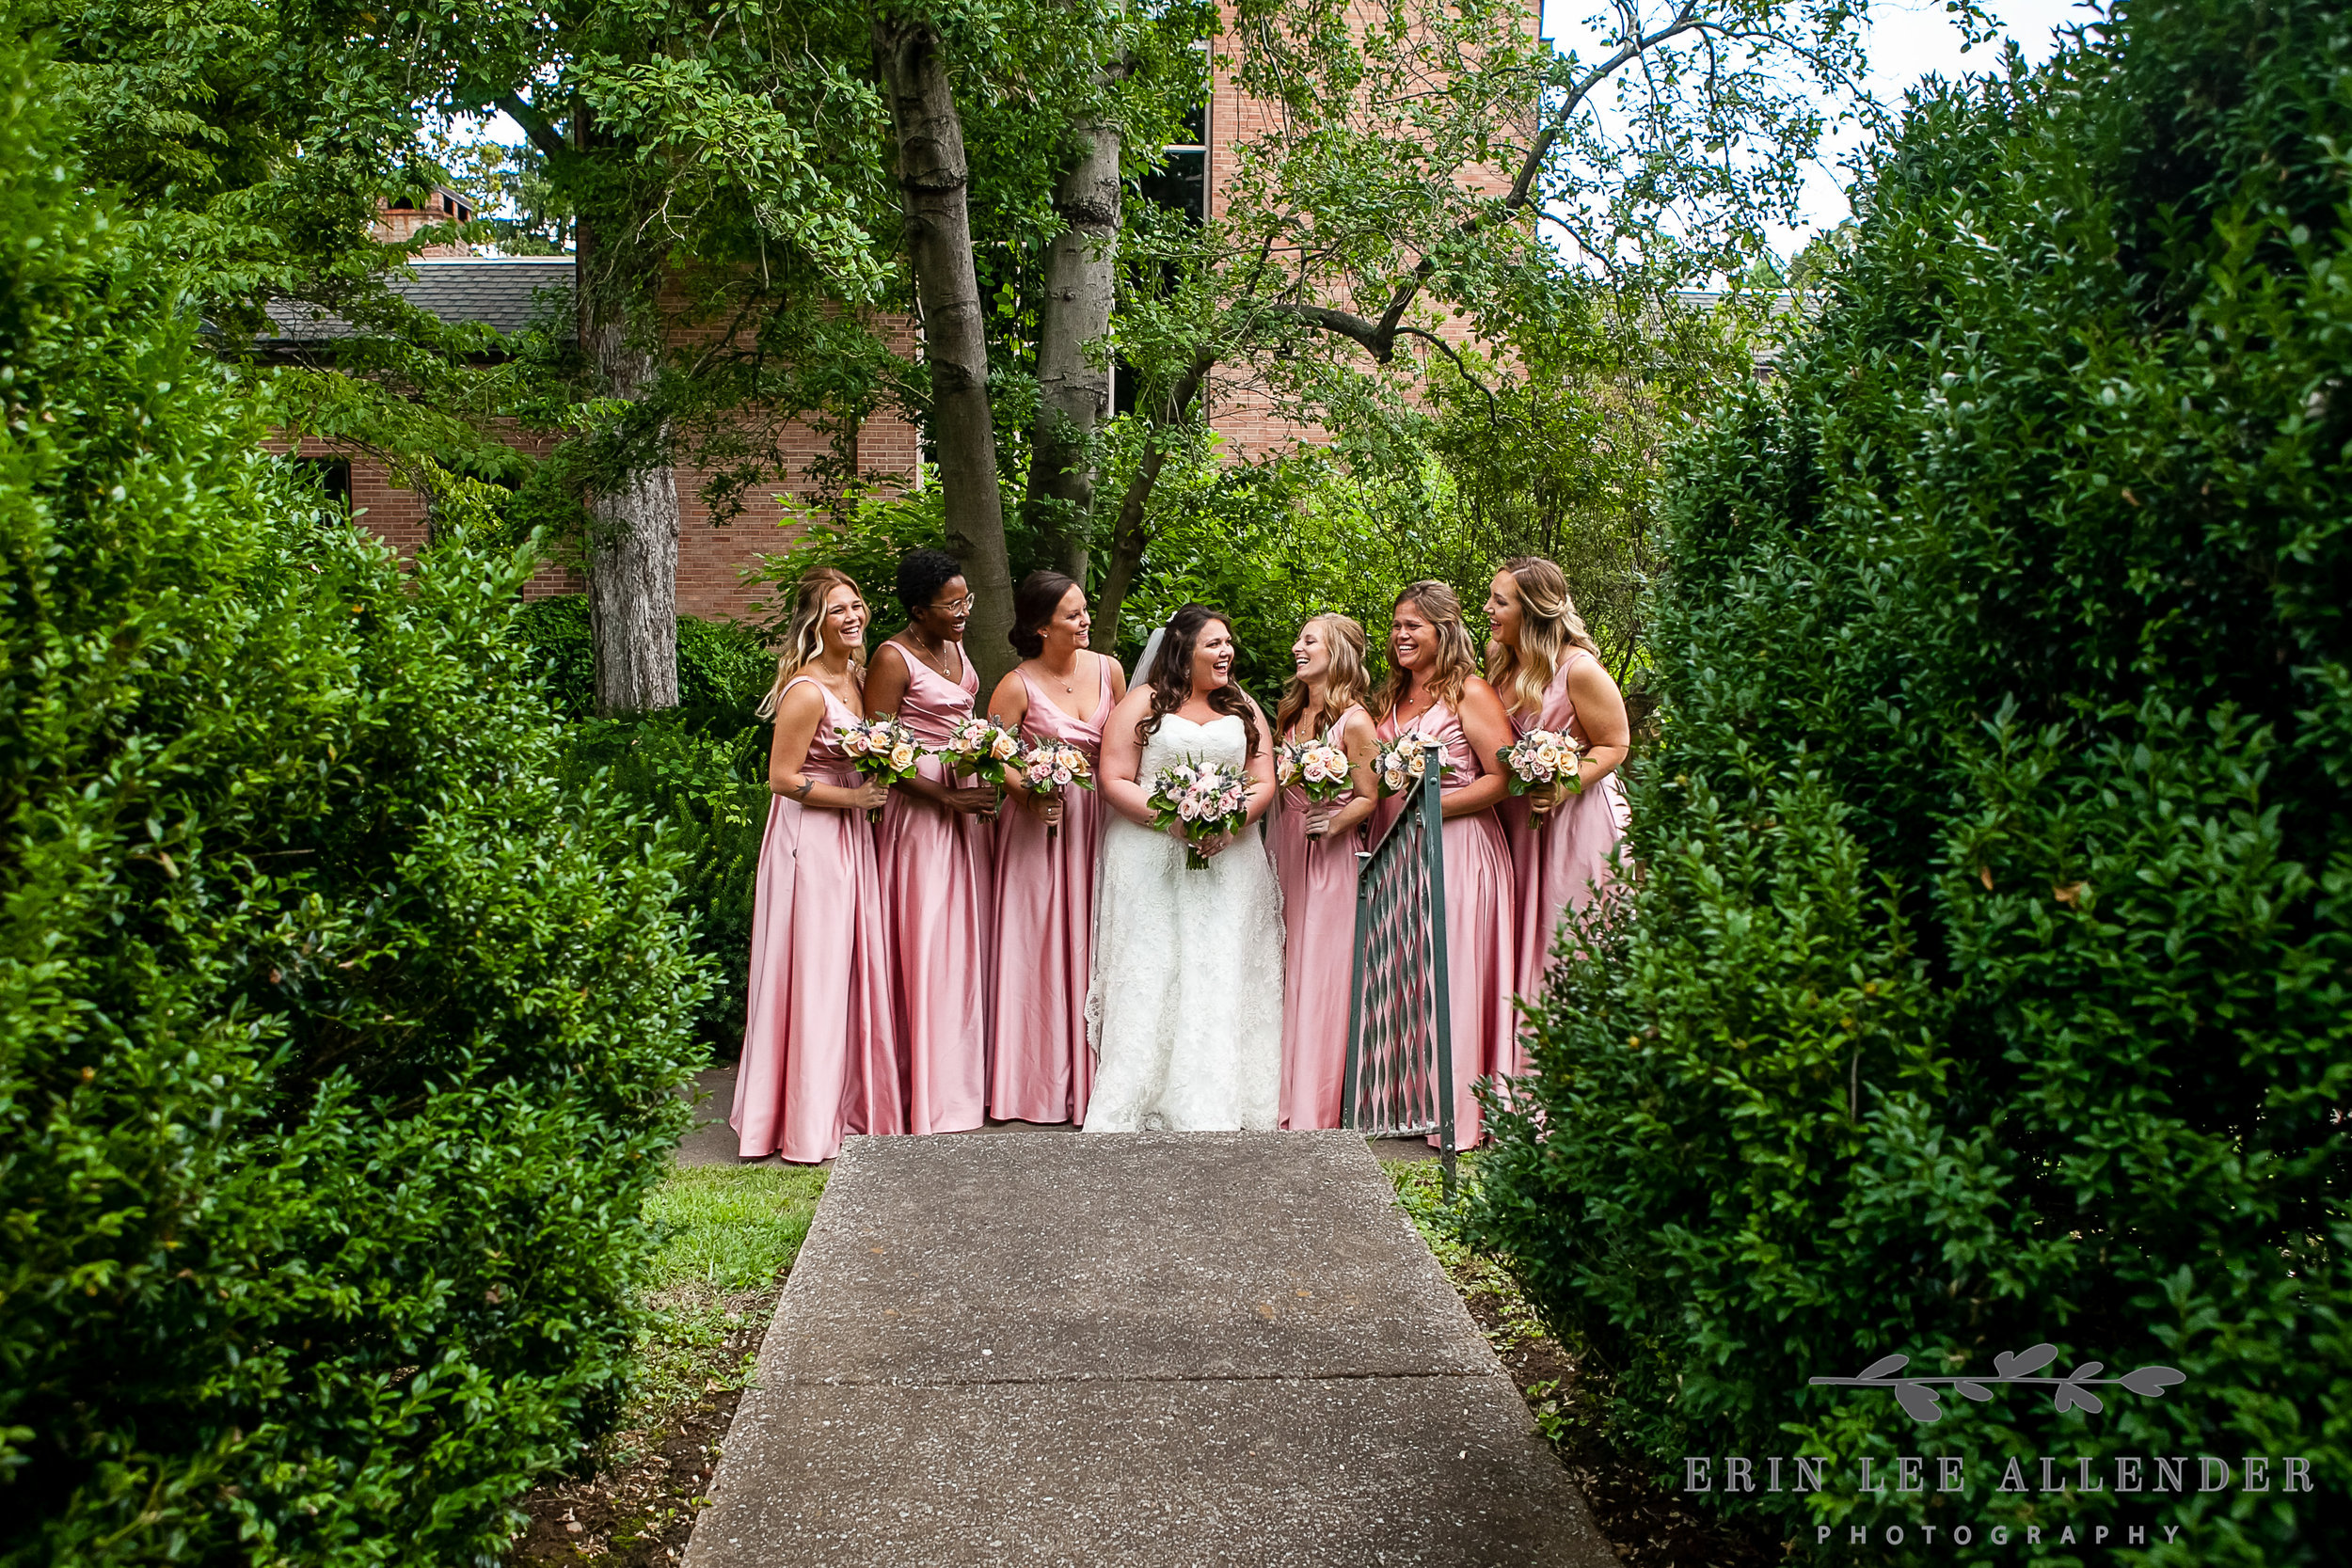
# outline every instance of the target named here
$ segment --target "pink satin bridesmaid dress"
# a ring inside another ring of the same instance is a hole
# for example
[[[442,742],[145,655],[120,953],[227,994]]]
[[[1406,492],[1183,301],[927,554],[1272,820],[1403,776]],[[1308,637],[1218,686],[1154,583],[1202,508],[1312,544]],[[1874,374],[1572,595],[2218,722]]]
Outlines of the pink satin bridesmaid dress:
[[[1509,847],[1495,811],[1486,810],[1446,819],[1442,829],[1446,917],[1446,935],[1456,1147],[1471,1148],[1483,1139],[1483,1113],[1470,1085],[1514,1059],[1517,902]],[[1490,768],[1477,757],[1452,706],[1440,701],[1406,726],[1392,714],[1378,724],[1376,732],[1385,742],[1410,727],[1440,752],[1450,771],[1440,792],[1450,795]],[[1402,803],[1392,799],[1375,811],[1375,833],[1399,813]]]
[[[1270,820],[1268,841],[1281,890],[1286,936],[1281,1077],[1278,1126],[1288,1129],[1327,1129],[1339,1127],[1349,1017],[1361,825],[1342,836],[1312,839],[1306,834],[1307,796],[1298,786],[1284,788]],[[1338,744],[1349,716],[1361,710],[1352,706],[1335,721],[1324,737]],[[1331,803],[1336,811],[1345,806],[1345,799]]]
[[[894,1022],[908,1101],[907,1130],[918,1134],[979,1129],[984,1119],[993,964],[993,828],[990,822],[894,788],[883,808],[877,842],[883,915],[894,959]],[[898,717],[926,746],[945,745],[953,723],[971,715],[979,679],[966,657],[960,681],[951,681],[901,646],[910,679]],[[946,783],[939,758],[925,756],[918,766],[923,778]]]
[[[864,811],[811,807],[780,795],[774,796],[760,854],[751,951],[747,1022],[730,1124],[747,1159],[775,1154],[791,1163],[815,1164],[837,1155],[844,1132],[897,1133],[905,1131],[892,1014],[892,979],[872,831]],[[803,676],[787,685],[816,684],[826,704],[826,720],[812,741],[803,771],[819,782],[854,788],[859,778],[834,739],[834,729],[856,717],[812,677]]]
[[[1046,1124],[1083,1122],[1091,1090],[1093,1064],[1083,1014],[1090,979],[1096,859],[1104,822],[1097,792],[1065,788],[1060,828],[1049,842],[1046,826],[1010,801],[1000,814],[995,857],[997,951],[989,1113],[995,1118]],[[1028,708],[1023,728],[1031,738],[1072,744],[1098,768],[1101,732],[1113,705],[1108,660],[1093,657],[1101,695],[1089,717],[1081,721],[1054,705],[1025,671]]]
[[[1525,799],[1514,800],[1504,820],[1510,837],[1518,890],[1519,947],[1515,988],[1531,1002],[1540,994],[1554,938],[1565,913],[1584,909],[1606,890],[1612,879],[1612,856],[1630,819],[1620,773],[1613,771],[1588,791],[1567,795],[1541,825],[1534,824]],[[1548,686],[1540,712],[1533,717],[1513,714],[1514,730],[1521,735],[1535,727],[1568,735],[1581,748],[1587,744],[1569,694],[1568,676],[1577,660],[1593,660],[1590,651],[1573,646]]]

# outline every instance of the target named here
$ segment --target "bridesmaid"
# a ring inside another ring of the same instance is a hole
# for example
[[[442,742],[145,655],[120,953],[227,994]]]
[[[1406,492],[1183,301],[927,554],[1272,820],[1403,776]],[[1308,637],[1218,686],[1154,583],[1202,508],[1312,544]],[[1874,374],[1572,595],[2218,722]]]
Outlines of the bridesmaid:
[[[1433,743],[1449,769],[1442,794],[1446,935],[1457,1147],[1473,1148],[1483,1136],[1483,1114],[1470,1085],[1511,1060],[1517,951],[1515,895],[1508,847],[1494,808],[1508,796],[1497,754],[1512,741],[1509,721],[1494,690],[1477,673],[1476,655],[1456,594],[1443,583],[1428,580],[1409,584],[1394,604],[1389,647],[1393,672],[1378,701],[1383,714],[1376,732],[1384,742],[1412,729]],[[1382,822],[1393,817],[1402,803],[1383,802]]]
[[[834,736],[836,726],[864,715],[862,653],[867,610],[851,578],[831,568],[816,568],[799,581],[774,684],[758,712],[775,722],[769,778],[773,800],[758,864],[746,1027],[731,1120],[743,1156],[813,1164],[837,1155],[844,1132],[894,1133],[904,1131],[891,1008],[890,959],[882,924],[879,875],[866,811],[883,804],[886,790],[855,773]]]
[[[1325,738],[1342,747],[1353,766],[1354,796],[1311,805],[1296,785],[1284,789],[1270,825],[1270,846],[1283,898],[1287,955],[1279,1125],[1287,1129],[1327,1129],[1340,1126],[1352,974],[1360,829],[1377,800],[1372,759],[1379,744],[1370,717],[1365,630],[1353,619],[1334,612],[1308,620],[1293,647],[1295,676],[1277,707],[1276,727],[1284,743]]]
[[[1556,800],[1536,793],[1507,802],[1503,817],[1518,879],[1519,932],[1516,990],[1524,998],[1538,996],[1563,914],[1586,908],[1610,881],[1612,857],[1629,817],[1618,769],[1629,754],[1629,728],[1621,692],[1597,657],[1597,651],[1570,598],[1566,579],[1558,565],[1542,558],[1517,558],[1495,575],[1486,608],[1492,634],[1486,650],[1488,679],[1506,706],[1516,735],[1536,728],[1567,734],[1583,753],[1579,764],[1580,792],[1558,791]],[[1524,1071],[1515,1032],[1508,1074]]]
[[[925,756],[916,774],[895,785],[883,809],[877,843],[883,918],[894,959],[894,1024],[908,1098],[908,1132],[925,1133],[974,1131],[984,1123],[990,991],[993,982],[993,788],[958,786],[934,757]],[[895,714],[926,746],[943,746],[953,723],[971,715],[980,683],[961,645],[973,601],[958,562],[942,551],[921,548],[900,562],[895,585],[909,625],[875,650],[864,688],[869,712]]]
[[[1103,819],[1097,795],[1073,788],[1044,798],[1009,785],[1007,793],[1017,809],[1003,813],[996,842],[996,971],[989,1103],[992,1117],[1038,1123],[1083,1122],[1091,1088],[1092,1064],[1083,1011],[1090,979],[1095,863]],[[1088,649],[1090,617],[1083,589],[1060,572],[1040,571],[1024,579],[1015,595],[1012,644],[1024,660],[997,685],[990,704],[991,716],[1033,739],[1072,744],[1098,764],[1102,726],[1125,691],[1124,676],[1114,660]]]

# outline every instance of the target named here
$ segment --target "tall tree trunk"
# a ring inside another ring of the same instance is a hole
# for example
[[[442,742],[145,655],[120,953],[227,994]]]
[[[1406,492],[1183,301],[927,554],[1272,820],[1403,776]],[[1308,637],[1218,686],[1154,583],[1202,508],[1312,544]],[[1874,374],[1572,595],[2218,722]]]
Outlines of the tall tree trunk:
[[[1078,156],[1057,182],[1054,200],[1064,227],[1049,252],[1038,350],[1039,402],[1026,500],[1031,518],[1057,538],[1059,567],[1082,584],[1087,581],[1097,471],[1094,435],[1110,411],[1110,363],[1091,363],[1087,351],[1106,337],[1116,294],[1116,247],[1120,214],[1120,130],[1113,124],[1083,120],[1072,128]]]
[[[1174,425],[1181,421],[1200,393],[1216,361],[1206,350],[1200,351],[1164,395],[1147,400],[1143,406],[1150,427],[1145,449],[1124,494],[1114,528],[1111,553],[1098,597],[1094,619],[1098,629],[1096,645],[1106,650],[1117,649],[1122,606],[1152,537],[1147,529],[1148,502],[1164,466]]]
[[[872,26],[879,72],[889,96],[898,150],[898,175],[931,388],[929,431],[938,459],[947,547],[961,562],[975,602],[965,647],[982,674],[984,695],[1016,660],[1008,638],[1012,626],[1012,592],[989,393],[984,320],[972,252],[967,200],[968,166],[961,126],[937,31],[921,19],[877,12]]]
[[[606,717],[677,706],[675,578],[680,518],[674,472],[667,460],[665,429],[628,420],[605,436],[609,451],[587,503],[589,517],[589,593],[597,711]],[[656,375],[654,345],[660,340],[646,315],[658,303],[659,264],[596,245],[594,229],[584,218],[578,226],[577,293],[581,344],[600,395],[634,404],[644,396]]]

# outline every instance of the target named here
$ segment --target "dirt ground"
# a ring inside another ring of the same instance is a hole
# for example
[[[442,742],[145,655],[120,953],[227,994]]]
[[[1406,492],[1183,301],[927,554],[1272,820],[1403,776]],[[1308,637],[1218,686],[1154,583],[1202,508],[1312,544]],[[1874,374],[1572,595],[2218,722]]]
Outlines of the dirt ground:
[[[724,1302],[725,1338],[713,1343],[693,1346],[685,1364],[668,1368],[665,1381],[684,1395],[641,1416],[640,1424],[615,1433],[603,1447],[604,1461],[593,1478],[545,1484],[527,1495],[521,1505],[531,1523],[516,1543],[509,1560],[518,1568],[571,1568],[594,1562],[600,1568],[664,1568],[680,1560],[750,1370],[781,1291],[781,1282],[767,1291],[729,1295]]]

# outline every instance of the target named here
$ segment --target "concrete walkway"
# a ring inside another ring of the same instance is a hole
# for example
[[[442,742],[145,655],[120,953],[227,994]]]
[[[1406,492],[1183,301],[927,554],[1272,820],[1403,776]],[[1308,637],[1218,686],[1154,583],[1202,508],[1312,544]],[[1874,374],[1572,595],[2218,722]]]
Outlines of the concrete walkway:
[[[681,1165],[782,1164],[775,1157],[745,1162],[739,1153],[739,1141],[726,1124],[734,1100],[737,1069],[724,1065],[697,1071],[690,1095],[695,1109],[694,1126],[681,1141],[675,1158]],[[1434,1161],[1438,1155],[1423,1139],[1373,1138],[1365,1140],[1379,1159],[1390,1163]],[[1017,1122],[991,1122],[977,1132],[990,1133],[1030,1131],[1070,1132],[1078,1130],[1068,1124],[1049,1126]]]
[[[690,1568],[935,1564],[1600,1565],[1616,1561],[1459,1299],[1392,1200],[1390,1184],[1360,1137],[1345,1133],[1092,1134],[1020,1132],[976,1137],[851,1138],[836,1166],[767,1338],[685,1560]]]

